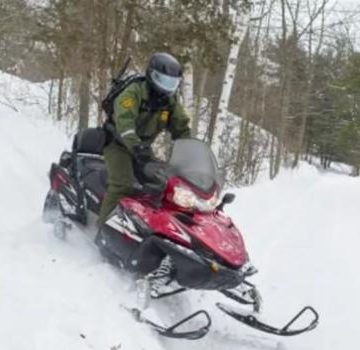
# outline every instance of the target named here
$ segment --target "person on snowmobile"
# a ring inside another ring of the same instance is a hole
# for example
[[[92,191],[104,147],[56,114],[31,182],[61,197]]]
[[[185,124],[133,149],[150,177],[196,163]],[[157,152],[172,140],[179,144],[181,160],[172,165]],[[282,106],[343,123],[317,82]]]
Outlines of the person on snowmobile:
[[[104,156],[108,177],[108,189],[100,210],[99,223],[104,223],[107,217],[116,206],[118,200],[133,193],[134,174],[133,159],[144,164],[151,159],[151,144],[159,133],[164,130],[170,131],[172,139],[191,137],[191,133],[189,125],[189,119],[182,105],[177,101],[176,96],[182,77],[182,69],[177,59],[167,53],[156,53],[151,56],[146,69],[146,78],[142,81],[134,81],[119,94],[114,101],[114,111],[111,121],[114,125],[117,135],[121,138],[121,143],[114,139],[104,149]]]

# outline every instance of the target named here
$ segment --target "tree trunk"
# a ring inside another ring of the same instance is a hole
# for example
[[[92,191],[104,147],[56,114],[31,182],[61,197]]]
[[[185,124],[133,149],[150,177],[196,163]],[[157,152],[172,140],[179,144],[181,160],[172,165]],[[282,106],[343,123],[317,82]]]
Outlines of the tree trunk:
[[[278,135],[278,139],[275,156],[273,174],[274,178],[277,175],[280,169],[283,152],[283,150],[287,128],[288,109],[289,99],[289,83],[290,79],[289,74],[289,53],[287,47],[287,28],[285,8],[285,0],[281,0],[282,24],[282,41],[281,68],[279,96],[280,106],[280,122]]]
[[[62,110],[63,94],[64,76],[63,71],[61,71],[60,74],[58,90],[57,103],[57,119],[59,122],[62,118]]]
[[[215,155],[219,162],[220,166],[224,166],[224,159],[222,159],[222,143],[224,142],[223,137],[224,131],[226,127],[226,120],[231,93],[235,76],[235,73],[241,45],[246,34],[250,20],[250,11],[242,12],[244,11],[240,5],[236,13],[235,22],[234,41],[230,48],[225,75],[223,83],[217,115],[214,121],[214,132],[212,142]]]
[[[106,92],[107,78],[108,56],[108,34],[109,36],[108,29],[107,17],[108,9],[108,3],[103,5],[102,11],[102,14],[100,18],[101,22],[100,26],[101,30],[100,37],[100,41],[99,45],[101,49],[99,53],[100,57],[99,56],[98,79],[98,100],[97,113],[98,111],[97,120],[97,124],[100,125],[102,124],[102,100],[104,99]]]
[[[289,96],[288,85],[286,81],[283,82],[283,87],[281,90],[281,95],[280,102],[281,106],[280,119],[280,128],[278,137],[278,141],[276,150],[274,168],[274,177],[279,173],[282,159],[283,155],[283,150],[285,141],[285,137],[287,129],[287,123],[289,103]]]
[[[192,123],[192,134],[195,138],[198,134],[198,129],[200,117],[200,113],[202,105],[202,101],[204,94],[205,86],[207,79],[209,70],[206,68],[204,68],[201,73],[198,91],[196,98],[196,101],[194,109],[194,113]]]
[[[276,138],[274,134],[271,134],[270,148],[269,163],[269,175],[270,179],[274,179],[276,175],[275,168],[275,152],[276,142]]]
[[[121,50],[119,54],[119,59],[117,60],[116,71],[116,72],[120,70],[123,66],[129,53],[131,34],[133,27],[133,23],[135,15],[136,1],[133,0],[128,6],[126,20],[124,26],[124,30],[121,43]]]
[[[294,168],[298,165],[301,155],[304,153],[305,135],[306,128],[308,116],[310,96],[312,81],[307,81],[303,99],[303,106],[301,116],[301,122],[298,137],[297,148],[296,146],[294,158],[292,166]]]
[[[93,34],[94,22],[94,0],[88,1],[83,0],[84,10],[84,18],[86,18],[83,23],[82,34],[83,43],[82,41],[81,61],[82,65],[80,74],[79,102],[79,121],[78,128],[81,129],[87,128],[89,124],[90,98],[91,81],[93,60],[94,50],[92,38]]]
[[[48,96],[48,104],[47,108],[49,116],[50,115],[52,115],[52,98],[54,85],[54,81],[53,80],[50,82],[50,86]]]
[[[85,74],[81,76],[80,87],[80,92],[79,96],[80,100],[79,105],[79,123],[78,128],[79,130],[87,128],[89,124],[89,118],[90,96],[90,87],[91,79],[90,74]]]
[[[211,112],[210,117],[208,128],[206,134],[206,139],[208,144],[211,145],[214,139],[215,127],[217,116],[219,110],[218,109],[220,98],[221,91],[215,96],[213,97],[211,102],[210,104],[211,108]]]
[[[297,147],[296,146],[294,161],[292,166],[296,167],[302,154],[305,152],[305,136],[306,130],[309,111],[309,105],[313,83],[314,77],[314,68],[315,70],[313,59],[313,42],[312,44],[313,38],[312,34],[313,32],[313,21],[319,14],[318,10],[316,10],[315,14],[311,15],[310,12],[309,0],[308,2],[310,21],[308,25],[309,26],[308,51],[307,69],[308,73],[308,77],[306,81],[306,87],[304,92],[302,113],[301,116],[301,121],[298,138]],[[325,7],[328,1],[329,0],[323,0],[320,7],[321,13],[321,24],[320,35],[317,47],[316,48],[314,56],[318,57],[319,54],[322,47],[324,35],[325,17]]]
[[[185,65],[184,70],[184,76],[182,90],[184,101],[184,106],[187,112],[190,119],[190,125],[194,124],[193,123],[194,115],[194,107],[193,78],[193,67],[190,61]]]

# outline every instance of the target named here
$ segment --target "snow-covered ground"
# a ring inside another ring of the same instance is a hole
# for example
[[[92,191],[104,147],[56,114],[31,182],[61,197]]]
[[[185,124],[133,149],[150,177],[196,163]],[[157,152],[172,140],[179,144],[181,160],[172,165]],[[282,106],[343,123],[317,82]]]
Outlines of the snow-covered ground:
[[[216,293],[194,292],[178,296],[173,306],[167,301],[159,302],[153,316],[171,321],[192,310],[203,308],[211,312],[213,319],[212,331],[202,340],[195,342],[162,339],[150,331],[146,326],[137,324],[120,305],[135,302],[131,279],[102,261],[94,245],[80,232],[74,229],[66,242],[57,240],[51,233],[51,228],[41,222],[41,209],[48,186],[47,172],[51,161],[56,160],[65,145],[70,143],[62,128],[55,127],[51,121],[46,119],[46,88],[26,83],[7,75],[0,74],[0,315],[0,350],[80,350],[84,349],[111,350],[170,350],[247,349],[328,350],[358,349],[360,338],[357,320],[360,311],[360,279],[358,274],[360,237],[360,179],[333,173],[322,173],[307,164],[295,172],[285,171],[273,181],[266,181],[254,186],[236,190],[237,201],[226,209],[243,232],[253,262],[261,272],[253,279],[262,292],[264,301],[264,317],[282,325],[301,307],[309,304],[318,309],[321,317],[318,329],[291,339],[261,334],[237,323],[216,309],[214,305],[220,298]]]

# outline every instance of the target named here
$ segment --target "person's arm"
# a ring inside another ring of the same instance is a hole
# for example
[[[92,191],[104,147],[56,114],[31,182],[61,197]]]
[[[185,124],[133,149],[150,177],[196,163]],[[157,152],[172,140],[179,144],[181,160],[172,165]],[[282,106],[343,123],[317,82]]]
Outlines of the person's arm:
[[[173,139],[184,138],[189,138],[191,137],[190,120],[182,105],[180,103],[176,103],[174,110],[170,118],[170,125],[169,130]]]
[[[135,87],[130,86],[122,92],[114,101],[114,112],[113,119],[116,127],[116,131],[129,151],[132,153],[134,146],[139,144],[141,141],[136,133],[136,120],[138,116],[141,101],[140,100],[140,96]]]

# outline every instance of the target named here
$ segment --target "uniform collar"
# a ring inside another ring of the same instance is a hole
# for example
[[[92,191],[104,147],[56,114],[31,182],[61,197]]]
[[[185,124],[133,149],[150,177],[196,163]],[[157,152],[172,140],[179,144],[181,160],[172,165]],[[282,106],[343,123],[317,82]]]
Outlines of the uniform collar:
[[[145,79],[145,81],[141,82],[141,95],[143,100],[148,101],[149,101],[150,96],[148,84]],[[175,103],[175,99],[173,96],[169,98],[168,101],[169,106],[173,106]]]

